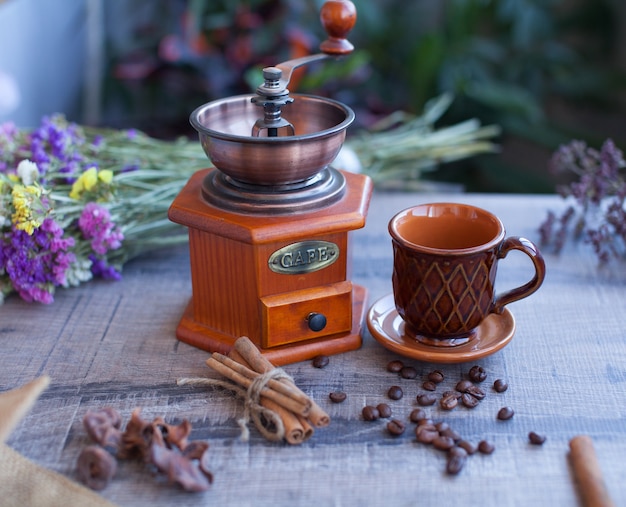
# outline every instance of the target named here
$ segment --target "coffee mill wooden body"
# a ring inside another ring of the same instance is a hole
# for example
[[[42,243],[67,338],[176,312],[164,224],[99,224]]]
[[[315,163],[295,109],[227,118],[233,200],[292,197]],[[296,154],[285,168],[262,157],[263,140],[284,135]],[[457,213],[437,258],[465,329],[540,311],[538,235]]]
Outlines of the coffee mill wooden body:
[[[205,104],[192,113],[190,120],[198,132],[203,147],[214,167],[196,172],[174,201],[169,210],[169,219],[188,227],[191,271],[192,296],[177,329],[177,339],[207,351],[228,353],[237,337],[248,336],[268,359],[278,365],[309,359],[319,354],[329,355],[359,348],[367,294],[365,288],[349,281],[349,233],[364,226],[372,190],[371,180],[366,176],[339,171],[330,166],[344,142],[346,129],[354,119],[353,111],[339,102],[314,96],[290,95],[287,87],[293,69],[311,62],[350,53],[354,47],[344,38],[356,20],[355,6],[349,1],[331,0],[322,5],[321,20],[330,37],[321,45],[321,53],[264,69],[264,82],[254,95],[233,97]]]

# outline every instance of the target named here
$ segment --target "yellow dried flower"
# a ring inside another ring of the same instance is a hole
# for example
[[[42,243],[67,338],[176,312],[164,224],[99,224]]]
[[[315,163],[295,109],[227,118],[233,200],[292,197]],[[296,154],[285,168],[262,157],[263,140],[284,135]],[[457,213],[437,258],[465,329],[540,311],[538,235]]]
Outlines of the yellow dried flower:
[[[73,199],[79,199],[85,191],[90,191],[94,189],[98,182],[98,173],[96,167],[91,167],[82,173],[77,180],[73,183],[72,188],[69,195]]]
[[[106,170],[106,169],[98,172],[98,179],[102,182],[106,184],[110,184],[112,180],[113,176],[113,172],[110,170]]]
[[[32,235],[35,229],[41,225],[45,216],[43,212],[43,206],[40,199],[43,190],[37,185],[24,185],[18,184],[13,187],[12,194],[12,202],[15,210],[12,216],[12,221],[17,229],[27,232],[27,234]]]

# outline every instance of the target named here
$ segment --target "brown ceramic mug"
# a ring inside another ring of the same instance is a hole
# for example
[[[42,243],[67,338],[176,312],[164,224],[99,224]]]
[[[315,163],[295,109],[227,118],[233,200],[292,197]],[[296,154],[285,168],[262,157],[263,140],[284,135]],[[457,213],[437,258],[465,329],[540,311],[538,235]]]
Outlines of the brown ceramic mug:
[[[440,346],[458,345],[469,341],[482,321],[491,313],[501,314],[507,304],[529,296],[541,286],[545,277],[545,261],[537,248],[530,240],[520,237],[506,237],[504,227],[499,218],[487,211],[470,205],[453,203],[433,203],[420,205],[401,211],[389,221],[389,231],[393,242],[394,260],[392,281],[396,309],[404,321],[406,332],[424,343]],[[498,262],[512,250],[520,250],[531,258],[536,274],[528,283],[496,296],[494,285]]]

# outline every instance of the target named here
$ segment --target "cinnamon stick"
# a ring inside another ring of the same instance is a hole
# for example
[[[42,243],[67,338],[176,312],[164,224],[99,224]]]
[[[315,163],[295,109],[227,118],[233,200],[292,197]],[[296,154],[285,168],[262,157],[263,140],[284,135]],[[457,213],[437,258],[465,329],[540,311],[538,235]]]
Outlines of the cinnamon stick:
[[[310,405],[305,405],[281,393],[265,387],[261,392],[261,396],[272,400],[289,410],[299,415],[307,416],[310,411]],[[207,365],[230,380],[238,384],[247,388],[251,385],[252,380],[234,370],[212,356],[206,362]]]
[[[242,336],[235,341],[234,346],[234,350],[241,355],[254,371],[261,373],[265,373],[275,368],[275,366],[265,357],[261,354],[255,344],[246,336]]]
[[[301,424],[301,420],[305,420],[303,416],[298,415],[285,409],[270,399],[262,400],[262,405],[278,414],[282,421],[285,430],[284,437],[289,444],[295,445],[300,444],[309,438],[312,435],[306,431],[305,427]]]
[[[583,501],[583,505],[587,507],[613,507],[614,505],[609,495],[593,445],[592,439],[586,435],[578,435],[570,440],[569,444],[570,448],[570,457],[575,477],[578,484],[578,488]]]
[[[284,437],[288,444],[297,445],[307,440],[313,435],[313,429],[306,419],[302,416],[296,415],[291,412],[280,405],[267,398],[262,398],[261,403],[264,407],[277,413],[283,423],[285,433]],[[231,359],[249,368],[249,364],[233,347],[228,355]]]
[[[269,379],[266,384],[269,388],[274,390],[291,398],[309,408],[312,403],[310,398],[292,384],[282,383],[275,379]],[[216,360],[224,364],[239,374],[240,374],[251,380],[253,380],[261,374],[226,356],[219,353],[213,353],[212,357]]]
[[[320,406],[313,402],[309,413],[308,418],[314,426],[319,428],[328,426],[330,423],[330,417]]]

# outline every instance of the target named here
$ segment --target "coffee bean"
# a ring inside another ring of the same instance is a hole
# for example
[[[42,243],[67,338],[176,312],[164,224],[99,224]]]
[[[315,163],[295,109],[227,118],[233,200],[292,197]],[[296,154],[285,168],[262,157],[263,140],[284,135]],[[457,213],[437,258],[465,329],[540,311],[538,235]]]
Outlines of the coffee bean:
[[[428,374],[428,380],[437,384],[438,383],[442,383],[445,378],[443,373],[439,370],[434,370]]]
[[[483,454],[492,454],[495,450],[495,446],[487,440],[483,440],[479,442],[478,447],[478,451]]]
[[[390,399],[394,400],[398,400],[402,398],[403,396],[403,391],[401,387],[399,386],[391,386],[389,389],[387,394]]]
[[[456,475],[461,472],[465,464],[467,457],[465,456],[452,456],[448,458],[446,465],[446,472],[451,475]]]
[[[376,407],[370,406],[369,405],[364,407],[363,406],[362,413],[364,420],[368,421],[372,421],[376,420],[380,417],[380,413]]]
[[[424,389],[431,392],[436,390],[436,383],[431,381],[425,381],[422,385],[423,389]]]
[[[376,408],[379,412],[379,416],[382,418],[387,418],[391,416],[392,414],[392,410],[390,406],[388,404],[384,403],[379,403]]]
[[[482,366],[474,365],[469,371],[469,377],[471,381],[479,383],[484,381],[487,377],[487,373]]]
[[[461,397],[461,401],[464,406],[471,409],[471,408],[475,408],[480,402],[480,400],[468,393],[464,393]]]
[[[529,440],[531,444],[536,445],[543,445],[543,444],[546,440],[546,436],[544,435],[539,434],[533,431],[531,431],[528,435]]]
[[[439,403],[441,408],[444,410],[450,410],[454,409],[457,405],[458,404],[458,400],[456,394],[452,394],[454,395],[448,395],[441,398]]]
[[[423,409],[419,408],[411,411],[409,418],[411,422],[418,423],[422,420],[426,419],[427,418],[427,414],[426,413]]]
[[[460,398],[460,396],[456,391],[452,390],[447,390],[442,393],[442,397],[454,396],[458,398],[456,399]]]
[[[405,426],[403,422],[397,419],[392,419],[392,420],[388,422],[387,427],[388,432],[392,435],[394,436],[398,436],[404,433],[405,429]]]
[[[501,393],[507,390],[508,388],[508,384],[502,379],[496,379],[494,383],[493,387],[496,392]]]
[[[404,366],[400,371],[400,375],[402,378],[409,379],[415,379],[417,376],[417,371],[414,367],[408,366]]]
[[[452,439],[455,443],[461,440],[461,438],[460,434],[450,427],[448,427],[440,431],[440,435],[448,437]]]
[[[432,393],[424,393],[426,394],[421,394],[417,396],[417,403],[421,406],[430,406],[436,403],[437,399],[436,395]]]
[[[463,379],[457,383],[455,387],[456,391],[463,393],[467,391],[467,389],[473,386],[472,382],[466,379]]]
[[[444,421],[440,421],[435,424],[436,429],[440,432],[448,430],[450,427],[448,423]]]
[[[468,452],[462,447],[456,445],[449,449],[448,454],[450,457],[455,456],[464,457],[468,456]]]
[[[421,420],[417,427],[420,427],[426,430],[438,432],[436,433],[439,434],[439,432],[435,424],[432,420],[428,419],[424,419],[426,420]]]
[[[454,446],[454,440],[450,437],[438,435],[432,442],[434,447],[439,450],[448,450]]]
[[[507,420],[511,419],[514,415],[514,411],[511,407],[507,406],[501,408],[498,412],[497,417],[500,420]]]
[[[346,400],[347,396],[345,392],[338,391],[336,392],[331,392],[329,395],[330,400],[335,403],[341,403]]]
[[[403,362],[399,360],[392,360],[394,361],[389,362],[387,366],[387,371],[394,373],[399,373],[404,366]]]
[[[316,356],[312,359],[312,365],[316,368],[322,368],[326,367],[329,363],[329,357],[325,355],[321,354]]]
[[[466,451],[468,455],[470,455],[474,454],[477,450],[477,446],[465,440],[461,440],[456,443],[458,447],[462,448]]]
[[[417,441],[424,444],[429,444],[433,442],[435,438],[439,438],[439,434],[433,425],[418,425],[415,430],[416,436]]]
[[[467,387],[465,391],[465,393],[469,394],[479,400],[480,400],[484,399],[486,395],[485,391],[478,386],[472,385]]]

